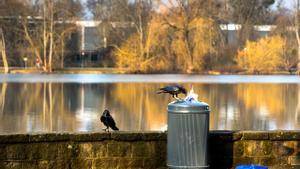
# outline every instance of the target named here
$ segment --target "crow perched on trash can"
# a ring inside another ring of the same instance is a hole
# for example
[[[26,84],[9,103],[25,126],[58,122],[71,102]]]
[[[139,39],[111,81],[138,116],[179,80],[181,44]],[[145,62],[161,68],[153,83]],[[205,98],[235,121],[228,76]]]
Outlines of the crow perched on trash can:
[[[182,94],[181,93],[186,95],[187,93],[186,89],[184,87],[177,85],[173,86],[167,86],[159,89],[159,92],[158,90],[157,94],[164,93],[168,93],[172,95],[172,97],[178,100],[179,98],[178,99],[178,94]]]
[[[102,129],[105,131],[109,131],[109,127],[114,130],[119,130],[116,126],[115,122],[113,118],[110,114],[109,110],[105,109],[100,118],[101,122],[108,128]]]

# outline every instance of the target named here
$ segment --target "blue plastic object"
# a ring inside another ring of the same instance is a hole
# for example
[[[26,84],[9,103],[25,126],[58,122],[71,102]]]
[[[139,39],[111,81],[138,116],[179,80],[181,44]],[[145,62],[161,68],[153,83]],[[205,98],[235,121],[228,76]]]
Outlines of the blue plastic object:
[[[240,165],[235,168],[237,169],[267,169],[269,168],[264,166],[250,165]]]

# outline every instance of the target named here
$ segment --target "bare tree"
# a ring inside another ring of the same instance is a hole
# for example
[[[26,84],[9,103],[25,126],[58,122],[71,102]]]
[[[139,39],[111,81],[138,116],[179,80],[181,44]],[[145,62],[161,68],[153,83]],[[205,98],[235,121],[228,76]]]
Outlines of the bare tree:
[[[230,15],[231,15],[229,19],[235,23],[240,24],[241,24],[242,27],[238,33],[238,44],[239,46],[243,46],[247,40],[251,40],[255,39],[255,35],[253,26],[255,25],[264,24],[269,24],[271,20],[270,17],[270,6],[275,3],[275,0],[247,0],[249,1],[241,0],[229,0],[229,2],[231,9]]]
[[[178,66],[181,66],[185,72],[194,72],[192,71],[203,69],[203,61],[205,55],[212,55],[215,51],[213,46],[214,42],[215,35],[218,31],[216,26],[217,20],[213,11],[217,11],[218,10],[213,10],[215,6],[215,2],[200,0],[171,0],[167,1],[160,1],[161,6],[165,9],[165,12],[161,14],[162,20],[169,26],[172,33],[171,38],[172,36],[173,51],[176,56],[175,57],[178,61]]]
[[[299,0],[296,0],[294,16],[294,24],[295,28],[294,29],[297,42],[298,50],[298,56],[297,71],[299,75],[300,73],[300,61],[299,63],[300,59],[300,41],[299,26]]]
[[[61,62],[61,66],[63,67],[65,40],[66,36],[76,30],[76,24],[71,22],[76,18],[80,16],[81,5],[79,1],[73,0],[56,1],[52,0],[44,0],[43,3],[39,3],[39,1],[35,1],[30,4],[32,11],[26,15],[22,17],[22,24],[25,37],[27,41],[31,47],[36,57],[42,64],[42,69],[47,72],[52,72],[54,60],[54,56],[60,56]],[[60,47],[60,53],[58,50]]]
[[[0,29],[0,49],[2,57],[3,64],[4,66],[4,72],[7,73],[9,72],[8,62],[7,61],[6,48],[4,35],[1,27]]]

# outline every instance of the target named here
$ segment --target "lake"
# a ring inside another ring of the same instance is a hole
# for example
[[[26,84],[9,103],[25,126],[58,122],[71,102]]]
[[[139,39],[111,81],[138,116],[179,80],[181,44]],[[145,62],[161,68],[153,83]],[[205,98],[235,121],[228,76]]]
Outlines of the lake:
[[[210,129],[215,130],[274,130],[278,129],[291,130],[300,129],[300,77],[287,75],[279,76],[275,75],[263,76],[231,75],[132,75],[86,74],[7,74],[0,74],[0,133],[60,132],[102,131],[103,126],[100,122],[99,118],[104,109],[109,109],[119,128],[124,131],[132,131],[165,130],[167,121],[167,104],[172,101],[171,95],[156,94],[157,89],[170,84],[180,84],[190,89],[192,85],[195,91],[199,95],[199,99],[209,104],[211,109],[210,118]]]

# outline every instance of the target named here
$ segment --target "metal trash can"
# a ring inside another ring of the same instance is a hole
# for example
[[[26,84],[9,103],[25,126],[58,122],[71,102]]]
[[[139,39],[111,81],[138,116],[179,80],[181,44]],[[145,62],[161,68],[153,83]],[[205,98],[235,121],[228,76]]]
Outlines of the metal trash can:
[[[209,128],[209,105],[205,103],[194,100],[189,101],[185,100],[177,100],[169,103],[168,108],[168,124],[167,147],[167,166],[172,169],[203,169],[208,168],[207,157],[207,143]]]

